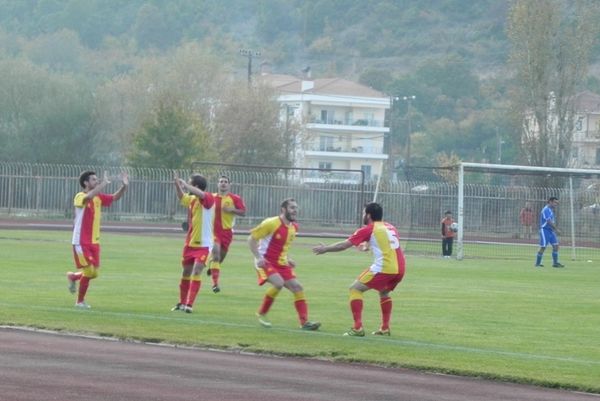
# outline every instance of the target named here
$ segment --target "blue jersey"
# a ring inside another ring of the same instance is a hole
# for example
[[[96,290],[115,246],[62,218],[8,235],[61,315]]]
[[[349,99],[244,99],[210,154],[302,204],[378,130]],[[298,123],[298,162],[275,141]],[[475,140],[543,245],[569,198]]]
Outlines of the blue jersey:
[[[547,205],[541,210],[540,219],[540,229],[544,229],[548,230],[553,231],[553,228],[547,223],[552,223],[552,225],[555,225],[555,216],[552,208],[548,205]]]

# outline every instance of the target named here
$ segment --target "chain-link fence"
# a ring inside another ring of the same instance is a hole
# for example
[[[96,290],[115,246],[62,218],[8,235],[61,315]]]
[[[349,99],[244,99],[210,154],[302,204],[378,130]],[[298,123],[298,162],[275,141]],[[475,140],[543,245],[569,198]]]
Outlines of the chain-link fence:
[[[200,166],[201,173],[207,176],[209,183],[208,191],[216,192],[218,176],[222,174],[229,176],[232,183],[231,191],[244,197],[248,210],[245,217],[237,219],[238,229],[247,229],[266,217],[278,214],[280,201],[289,197],[297,198],[300,208],[301,232],[349,235],[360,223],[361,205],[373,199],[377,190],[377,200],[384,208],[384,219],[397,226],[404,240],[404,246],[408,253],[437,256],[441,254],[441,219],[447,209],[457,214],[457,185],[444,182],[399,181],[395,182],[367,182],[362,185],[358,174],[339,177],[326,172],[312,172],[302,175],[289,174],[282,170],[258,170],[220,166]],[[577,247],[584,250],[581,257],[587,258],[588,249],[597,260],[600,252],[600,222],[599,187],[592,183],[581,181],[574,187],[573,222],[570,217],[569,188],[540,188],[510,185],[465,184],[464,207],[464,257],[532,258],[536,251],[539,213],[549,196],[557,196],[562,200],[557,212],[558,225],[562,231],[561,241],[563,246],[570,246],[572,236]],[[100,177],[105,170],[113,177],[126,170],[130,177],[130,186],[125,197],[103,213],[105,221],[152,222],[181,223],[186,217],[186,210],[178,205],[173,182],[174,170],[149,168],[0,163],[0,217],[31,217],[49,219],[71,219],[73,215],[73,196],[81,190],[77,179],[83,170],[95,170]],[[527,233],[518,216],[528,201],[533,213],[532,233]],[[179,170],[180,177],[188,177],[189,170]],[[107,187],[107,192],[117,190],[118,183]]]

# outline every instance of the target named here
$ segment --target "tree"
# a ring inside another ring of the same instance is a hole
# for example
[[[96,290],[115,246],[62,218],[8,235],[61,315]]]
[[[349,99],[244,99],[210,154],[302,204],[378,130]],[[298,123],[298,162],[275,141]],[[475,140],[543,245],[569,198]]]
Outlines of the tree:
[[[190,112],[172,95],[166,93],[158,97],[156,106],[142,123],[140,128],[133,136],[132,150],[128,156],[129,163],[135,166],[148,167],[160,167],[174,169],[179,169],[190,165],[193,161],[202,160],[211,160],[212,154],[208,133],[202,122],[197,116]]]
[[[293,133],[292,128],[280,123],[279,116],[280,112],[279,105],[275,100],[275,95],[272,89],[265,86],[249,87],[239,82],[232,86],[216,110],[213,129],[213,135],[217,140],[218,152],[222,161],[233,163],[263,165],[288,165]]]
[[[0,61],[0,139],[1,147],[0,154],[5,160],[16,161],[53,163],[91,163],[97,161],[93,146],[96,133],[96,122],[93,111],[93,95],[91,90],[82,82],[69,76],[57,75],[23,60]]]
[[[514,85],[512,93],[513,108],[523,127],[520,139],[524,162],[536,166],[568,167],[570,159],[574,112],[573,105],[574,95],[585,78],[589,61],[589,55],[598,29],[596,22],[598,7],[592,0],[578,0],[574,5],[562,0],[528,0],[514,2],[510,11],[508,25],[508,35],[511,43],[510,64],[514,72]]]

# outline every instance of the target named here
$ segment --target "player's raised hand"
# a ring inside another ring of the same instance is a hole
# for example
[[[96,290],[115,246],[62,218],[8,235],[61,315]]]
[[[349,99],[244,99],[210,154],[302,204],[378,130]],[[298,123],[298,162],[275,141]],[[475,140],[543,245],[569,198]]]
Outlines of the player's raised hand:
[[[123,172],[120,174],[120,178],[122,182],[122,183],[124,186],[128,186],[129,184],[129,179],[128,174],[127,172]]]

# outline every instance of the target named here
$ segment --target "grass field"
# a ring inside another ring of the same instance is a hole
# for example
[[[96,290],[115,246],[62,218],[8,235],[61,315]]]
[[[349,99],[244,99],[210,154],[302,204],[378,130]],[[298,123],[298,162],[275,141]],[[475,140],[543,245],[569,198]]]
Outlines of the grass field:
[[[358,361],[582,390],[600,393],[600,271],[598,263],[569,262],[567,269],[533,269],[531,260],[451,260],[409,257],[406,278],[395,291],[391,338],[348,338],[341,335],[352,324],[347,302],[347,286],[369,262],[372,255],[351,249],[342,253],[313,256],[309,250],[317,240],[298,238],[290,254],[298,262],[297,275],[305,287],[311,320],[320,320],[323,325],[319,333],[299,330],[290,292],[281,292],[270,314],[273,329],[263,329],[257,324],[254,315],[265,289],[257,286],[249,252],[242,239],[236,239],[222,270],[222,292],[214,295],[210,290],[210,281],[205,275],[194,313],[190,315],[169,310],[177,302],[182,236],[167,236],[103,234],[101,277],[91,283],[87,301],[94,307],[88,311],[75,310],[73,297],[67,290],[65,272],[73,269],[69,232],[0,230],[0,324],[36,327],[133,339],[348,361]],[[368,332],[378,327],[380,315],[377,295],[370,292],[365,295],[364,325]]]

